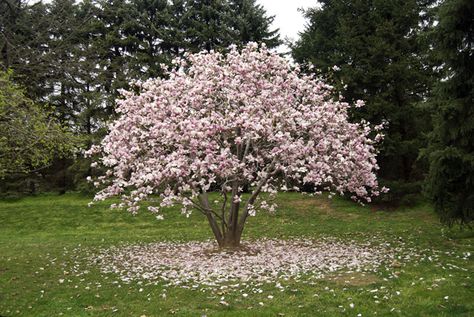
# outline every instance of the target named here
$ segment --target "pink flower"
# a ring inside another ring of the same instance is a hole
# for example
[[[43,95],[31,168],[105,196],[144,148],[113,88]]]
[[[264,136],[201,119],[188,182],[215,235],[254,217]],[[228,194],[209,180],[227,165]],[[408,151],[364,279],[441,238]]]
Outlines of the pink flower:
[[[239,203],[253,214],[260,206],[272,212],[277,207],[262,200],[259,204],[243,201],[239,187],[251,186],[259,192],[277,193],[277,189],[287,189],[281,179],[292,184],[308,183],[333,189],[337,193],[352,192],[355,199],[362,200],[379,193],[375,171],[377,170],[375,140],[370,137],[372,129],[367,122],[351,123],[348,119],[349,104],[332,99],[333,88],[313,76],[300,73],[298,65],[292,66],[287,60],[252,42],[240,51],[234,46],[226,56],[216,52],[204,52],[187,55],[187,60],[175,60],[175,65],[187,65],[170,70],[164,79],[153,79],[143,82],[135,82],[141,92],[123,92],[123,99],[118,101],[119,118],[110,125],[108,134],[99,146],[94,146],[88,151],[89,155],[101,153],[101,162],[107,170],[97,185],[105,188],[96,194],[95,200],[102,200],[115,195],[121,196],[123,205],[133,212],[137,212],[139,203],[153,193],[161,196],[161,206],[183,204],[183,213],[187,215],[194,208],[203,208],[198,196],[215,188],[224,196],[231,196],[227,202]],[[363,106],[363,101],[357,101],[356,106]],[[383,136],[379,132],[377,141]]]

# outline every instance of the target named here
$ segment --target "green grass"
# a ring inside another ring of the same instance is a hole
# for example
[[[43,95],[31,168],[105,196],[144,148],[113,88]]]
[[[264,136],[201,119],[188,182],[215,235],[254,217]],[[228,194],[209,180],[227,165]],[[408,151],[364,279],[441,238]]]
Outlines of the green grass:
[[[468,259],[461,257],[464,252],[474,253],[472,244],[474,240],[472,231],[442,228],[429,206],[421,204],[415,207],[382,212],[371,207],[363,207],[340,198],[330,201],[322,197],[316,198],[290,193],[278,195],[279,210],[276,215],[260,214],[248,221],[244,239],[267,237],[277,238],[333,236],[345,239],[370,239],[375,236],[384,236],[386,240],[406,241],[422,250],[434,249],[442,252],[437,260],[412,263],[398,269],[398,278],[388,278],[383,275],[355,275],[346,279],[337,277],[324,279],[313,285],[290,282],[286,291],[280,292],[268,286],[263,293],[243,298],[237,294],[225,296],[229,306],[219,304],[220,299],[211,294],[160,285],[146,286],[134,284],[117,286],[113,275],[104,277],[95,269],[84,275],[73,274],[72,269],[74,263],[73,250],[79,247],[86,257],[87,251],[121,243],[148,242],[168,240],[205,240],[212,236],[204,219],[197,212],[187,219],[179,214],[178,208],[166,211],[164,221],[157,221],[146,210],[134,217],[123,211],[107,209],[110,202],[87,208],[90,198],[75,194],[59,196],[50,195],[0,202],[0,316],[162,316],[167,315],[190,316],[358,316],[445,316],[474,316],[473,265],[472,256]],[[268,294],[272,294],[274,299],[267,299]]]

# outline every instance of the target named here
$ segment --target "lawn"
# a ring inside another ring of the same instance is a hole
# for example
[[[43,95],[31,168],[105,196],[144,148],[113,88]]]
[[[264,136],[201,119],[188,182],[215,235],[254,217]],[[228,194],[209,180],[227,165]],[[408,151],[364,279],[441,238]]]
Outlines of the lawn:
[[[108,209],[109,202],[87,207],[90,198],[79,194],[49,195],[0,202],[0,316],[253,316],[474,316],[473,263],[472,259],[474,238],[472,230],[449,229],[442,226],[428,204],[385,211],[369,206],[364,207],[340,198],[310,197],[291,192],[278,195],[279,210],[275,215],[259,214],[249,219],[244,235],[246,241],[265,238],[280,239],[305,238],[309,239],[336,238],[342,241],[369,241],[376,244],[378,240],[388,241],[394,248],[415,250],[419,257],[392,262],[385,269],[375,273],[354,272],[346,274],[330,273],[310,284],[291,279],[282,281],[284,288],[280,290],[272,285],[263,285],[261,291],[244,296],[239,291],[218,293],[171,286],[167,283],[150,284],[134,281],[125,284],[113,273],[103,273],[89,259],[97,250],[125,244],[138,244],[162,241],[203,241],[211,238],[211,233],[204,218],[196,212],[189,219],[181,215],[178,208],[166,211],[164,220],[159,221],[146,211],[133,216],[123,211]]]

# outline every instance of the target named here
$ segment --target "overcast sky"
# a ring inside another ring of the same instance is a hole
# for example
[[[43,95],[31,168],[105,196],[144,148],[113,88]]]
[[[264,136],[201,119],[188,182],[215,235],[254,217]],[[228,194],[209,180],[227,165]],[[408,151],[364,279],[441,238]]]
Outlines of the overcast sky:
[[[283,39],[287,37],[292,40],[296,40],[298,37],[298,32],[303,31],[306,22],[298,8],[303,8],[314,7],[318,4],[317,0],[257,0],[257,3],[261,4],[266,10],[269,16],[276,16],[273,25],[275,28],[279,28],[281,38]]]

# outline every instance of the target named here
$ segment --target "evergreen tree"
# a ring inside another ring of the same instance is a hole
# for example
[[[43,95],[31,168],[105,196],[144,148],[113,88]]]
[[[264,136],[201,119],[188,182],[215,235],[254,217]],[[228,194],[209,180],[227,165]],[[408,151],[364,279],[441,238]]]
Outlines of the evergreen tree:
[[[27,1],[19,0],[8,0],[4,1],[0,1],[0,28],[2,35],[0,38],[0,45],[1,51],[0,66],[3,71],[7,71],[10,69],[15,69],[14,76],[16,81],[22,84],[26,89],[27,96],[35,100],[40,101],[53,91],[46,84],[47,79],[51,74],[49,65],[51,60],[49,42],[49,27],[55,22],[47,20],[47,6],[41,2],[29,6]]]
[[[159,64],[169,64],[173,55],[173,45],[169,42],[173,41],[173,36],[177,36],[179,32],[173,32],[172,18],[174,14],[172,5],[166,0],[136,0],[132,2],[133,10],[135,11],[136,27],[132,32],[134,36],[139,44],[136,50],[136,57],[134,60],[136,64],[131,66],[135,71],[135,78],[145,78],[158,77],[162,75],[162,70]]]
[[[474,18],[474,3],[469,0],[447,0],[440,6],[439,15],[439,22],[434,31],[434,53],[439,62],[443,78],[437,85],[432,100],[434,115],[434,129],[428,150],[430,166],[430,171],[427,183],[428,190],[434,202],[435,208],[441,216],[442,220],[451,225],[455,222],[468,223],[474,219]]]
[[[269,47],[275,47],[281,44],[278,33],[278,29],[270,30],[271,23],[273,22],[274,18],[273,16],[268,17],[266,14],[265,9],[260,5],[256,3],[256,0],[230,0],[230,6],[233,13],[233,18],[232,20],[234,29],[238,30],[239,36],[239,43],[258,42],[263,42]]]
[[[76,130],[76,115],[81,112],[82,103],[79,97],[83,82],[81,82],[79,74],[85,61],[81,53],[83,42],[81,37],[82,27],[87,17],[78,16],[77,5],[71,0],[56,0],[47,4],[40,2],[30,5],[20,2],[17,8],[15,23],[3,26],[9,29],[3,43],[4,51],[8,51],[0,61],[5,71],[8,67],[14,70],[14,79],[25,87],[27,96],[39,104],[46,104],[53,105],[60,121]],[[10,13],[4,12],[1,19],[7,19]]]
[[[91,43],[92,47],[98,54],[96,62],[99,66],[100,70],[98,74],[99,81],[102,85],[101,91],[107,108],[112,109],[118,96],[118,89],[128,88],[129,81],[133,78],[137,78],[135,66],[136,53],[140,44],[136,36],[138,25],[138,18],[136,10],[131,2],[123,0],[99,0],[98,4],[96,34]]]
[[[197,52],[201,50],[226,50],[230,44],[242,45],[251,41],[258,42],[264,42],[270,47],[277,47],[280,43],[278,30],[269,30],[274,17],[267,17],[264,9],[253,0],[188,0],[184,2],[185,8],[185,13],[180,21],[183,23],[185,32],[184,45],[184,50],[191,52]]]
[[[225,50],[231,44],[245,43],[249,41],[266,42],[271,48],[279,43],[277,32],[270,30],[271,17],[267,17],[265,11],[252,0],[86,0],[82,1],[68,0],[56,0],[45,2],[29,2],[25,0],[0,0],[0,67],[4,70],[13,69],[16,82],[25,87],[25,95],[34,101],[38,106],[53,107],[59,120],[77,134],[82,135],[88,144],[99,138],[105,130],[106,124],[114,115],[115,102],[121,88],[128,89],[131,81],[135,79],[142,80],[162,75],[162,64],[169,65],[174,57],[182,56],[186,52],[196,52],[204,49]],[[54,162],[54,171],[64,175],[71,163],[63,161]],[[78,175],[84,172],[83,164],[79,161],[71,170]],[[65,177],[61,176],[61,182],[66,184]]]
[[[203,50],[209,51],[227,47],[235,41],[232,41],[238,37],[238,32],[231,27],[232,18],[230,8],[228,1],[222,0],[188,0],[186,14],[184,22],[187,26],[186,35],[186,39],[187,51],[196,52]]]
[[[0,64],[4,70],[12,68],[18,82],[25,86],[28,96],[38,102],[53,104],[62,122],[70,124],[76,131],[89,134],[100,127],[100,122],[112,115],[119,88],[127,88],[131,80],[161,76],[162,72],[160,64],[170,64],[172,58],[183,55],[186,51],[195,52],[205,49],[225,50],[229,45],[252,41],[265,42],[271,47],[278,45],[278,34],[270,29],[271,17],[267,17],[264,9],[253,0],[132,0],[89,0],[78,2],[71,0],[56,0],[46,3],[39,2],[32,4],[22,0],[8,0],[0,2],[0,25],[3,35],[0,39]]]
[[[353,114],[358,118],[362,117],[375,124],[384,121],[388,122],[384,144],[379,157],[381,168],[379,175],[391,189],[392,198],[397,199],[407,188],[397,188],[400,183],[410,183],[423,178],[423,169],[417,166],[417,158],[423,143],[422,132],[429,130],[429,116],[418,104],[425,98],[430,86],[430,68],[422,59],[425,49],[420,40],[419,36],[426,24],[426,17],[423,13],[430,1],[407,0],[357,0],[353,1],[335,0],[322,0],[320,8],[314,8],[304,12],[310,22],[293,49],[293,56],[299,63],[311,63],[324,74],[333,73],[332,66],[337,65],[341,70],[333,74],[346,101],[353,102],[360,98],[366,102],[366,107],[360,109]]]

